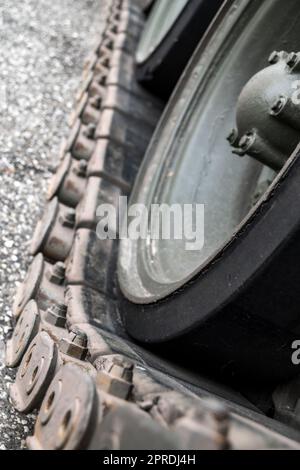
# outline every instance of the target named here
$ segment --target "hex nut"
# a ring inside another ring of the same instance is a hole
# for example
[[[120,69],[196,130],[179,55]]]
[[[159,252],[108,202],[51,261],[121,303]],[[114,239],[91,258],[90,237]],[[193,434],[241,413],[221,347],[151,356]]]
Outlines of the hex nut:
[[[67,339],[61,339],[59,343],[59,349],[62,353],[70,356],[80,360],[84,360],[85,359],[87,354],[87,350],[71,342]]]
[[[52,270],[49,275],[49,281],[57,285],[62,285],[64,281],[66,268],[64,263],[60,261],[57,261],[53,266]]]
[[[123,363],[116,358],[115,357],[108,370],[109,371],[103,370],[98,373],[97,379],[97,383],[101,389],[106,392],[124,400],[127,400],[132,390],[133,386],[132,380],[133,374],[133,364],[129,363]]]
[[[61,353],[65,354],[77,359],[82,360],[86,358],[88,352],[87,343],[87,338],[85,334],[76,330],[76,328],[74,328],[70,331],[69,338],[64,338],[60,340],[59,345],[59,349]]]
[[[66,323],[66,318],[67,308],[65,305],[61,304],[59,305],[54,305],[47,310],[45,316],[45,318],[46,322],[54,326],[61,327],[59,328],[64,328]]]
[[[101,389],[107,393],[115,396],[124,400],[127,400],[129,396],[132,389],[132,384],[129,383],[121,379],[110,376],[106,371],[102,371],[98,373],[97,379],[97,383]]]

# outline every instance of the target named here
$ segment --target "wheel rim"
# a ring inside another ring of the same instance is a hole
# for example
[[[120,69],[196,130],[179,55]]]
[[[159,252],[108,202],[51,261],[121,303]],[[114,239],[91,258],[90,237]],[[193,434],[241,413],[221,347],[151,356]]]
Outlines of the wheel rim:
[[[232,157],[226,138],[230,127],[235,127],[235,106],[245,84],[266,65],[269,56],[272,51],[284,47],[294,51],[300,43],[296,25],[292,26],[286,35],[286,25],[297,13],[297,2],[293,0],[286,2],[285,13],[280,10],[279,0],[227,2],[221,27],[215,31],[207,48],[200,47],[196,56],[175,96],[176,105],[170,106],[147,154],[131,198],[131,204],[141,203],[149,207],[150,203],[175,202],[183,203],[196,202],[207,205],[205,227],[209,234],[206,238],[206,245],[200,254],[189,253],[180,246],[187,240],[150,242],[125,240],[121,243],[119,261],[119,277],[121,288],[126,297],[136,303],[151,303],[169,295],[199,273],[216,254],[227,245],[234,235],[246,222],[257,193],[261,196],[276,175],[261,164],[248,157],[242,160]],[[195,161],[195,154],[200,147],[204,157]],[[190,196],[198,190],[196,201]],[[274,30],[283,32],[274,38]],[[199,182],[199,175],[203,176]]]

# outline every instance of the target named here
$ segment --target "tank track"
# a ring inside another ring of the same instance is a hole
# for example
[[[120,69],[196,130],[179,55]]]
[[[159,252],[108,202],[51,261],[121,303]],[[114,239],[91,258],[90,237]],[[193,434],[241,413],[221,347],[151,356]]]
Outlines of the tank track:
[[[83,85],[77,96],[78,105],[70,120],[70,134],[62,147],[59,166],[49,188],[47,206],[34,234],[31,249],[34,258],[23,283],[18,290],[13,308],[15,330],[7,343],[6,362],[9,367],[18,368],[15,381],[9,392],[14,407],[24,414],[39,409],[34,432],[27,440],[29,449],[108,449],[112,450],[161,449],[191,449],[298,448],[298,444],[291,438],[270,430],[271,423],[261,423],[259,415],[240,406],[227,405],[200,387],[192,387],[187,380],[179,379],[175,371],[162,361],[158,363],[149,352],[131,342],[123,330],[117,302],[116,263],[118,247],[117,241],[99,239],[96,234],[97,218],[96,210],[100,203],[108,202],[117,205],[119,196],[129,194],[141,161],[165,105],[142,89],[135,80],[134,53],[144,22],[143,12],[137,1],[115,0],[107,12],[106,26],[94,50],[85,65]]]

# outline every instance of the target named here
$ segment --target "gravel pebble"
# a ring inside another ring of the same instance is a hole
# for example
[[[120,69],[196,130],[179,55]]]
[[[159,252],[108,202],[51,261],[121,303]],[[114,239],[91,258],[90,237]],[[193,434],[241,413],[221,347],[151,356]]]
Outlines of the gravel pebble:
[[[61,140],[67,133],[67,117],[74,105],[74,98],[80,82],[83,62],[103,25],[101,13],[108,0],[18,0],[13,1],[3,0],[0,5],[0,176],[0,227],[1,235],[0,258],[0,449],[23,449],[26,435],[32,431],[33,415],[26,417],[17,413],[10,405],[8,399],[8,388],[14,377],[14,373],[4,367],[4,340],[10,332],[11,307],[17,283],[23,279],[30,260],[26,253],[33,231],[34,226],[44,203],[44,198],[47,181],[53,171]]]

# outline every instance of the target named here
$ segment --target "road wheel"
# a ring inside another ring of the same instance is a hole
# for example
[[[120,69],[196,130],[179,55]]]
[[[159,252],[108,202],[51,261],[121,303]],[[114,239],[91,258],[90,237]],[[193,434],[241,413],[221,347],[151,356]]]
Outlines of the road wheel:
[[[137,76],[139,81],[149,88],[157,95],[164,98],[168,98],[175,86],[188,61],[215,14],[222,2],[221,0],[157,0],[152,10],[143,32],[136,56],[137,66]]]
[[[170,102],[146,155],[131,197],[131,204],[144,204],[149,210],[151,204],[205,204],[205,244],[201,251],[186,251],[186,240],[126,240],[121,243],[119,258],[119,280],[123,295],[122,304],[124,319],[128,333],[138,341],[157,346],[173,359],[202,371],[207,370],[227,380],[273,382],[285,380],[299,373],[299,368],[292,361],[292,343],[299,338],[299,293],[300,267],[297,261],[300,253],[300,164],[297,147],[300,135],[299,104],[294,103],[295,84],[299,78],[299,54],[290,54],[300,46],[299,26],[290,20],[299,14],[299,2],[288,0],[283,11],[281,1],[242,1],[229,1],[207,36],[198,48]]]

